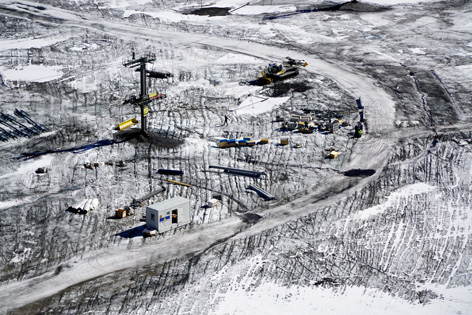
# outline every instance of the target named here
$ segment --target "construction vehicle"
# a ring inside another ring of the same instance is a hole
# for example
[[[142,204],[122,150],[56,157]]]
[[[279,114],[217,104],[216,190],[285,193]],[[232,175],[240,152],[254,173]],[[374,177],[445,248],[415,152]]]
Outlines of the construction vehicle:
[[[290,78],[299,74],[299,68],[304,67],[308,65],[304,60],[296,60],[286,56],[286,60],[283,60],[281,64],[272,63],[267,66],[262,72],[262,76],[257,79],[259,85],[265,85]]]
[[[354,137],[357,138],[361,138],[363,131],[363,126],[361,122],[359,122],[355,127]]]

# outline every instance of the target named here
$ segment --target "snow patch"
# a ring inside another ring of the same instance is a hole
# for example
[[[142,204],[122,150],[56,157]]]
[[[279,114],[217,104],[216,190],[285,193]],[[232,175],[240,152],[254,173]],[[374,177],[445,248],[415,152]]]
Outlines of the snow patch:
[[[167,22],[179,22],[185,19],[188,19],[188,17],[178,13],[171,11],[163,11],[153,12],[149,11],[145,12],[143,11],[129,10],[125,10],[123,14],[123,18],[127,18],[135,14],[142,14],[150,16],[154,18],[157,18]]]
[[[25,248],[24,247],[23,252],[16,254],[16,256],[11,259],[10,262],[11,263],[21,263],[25,261],[30,257],[32,253],[32,249],[30,248]]]
[[[439,2],[442,0],[368,0],[370,1],[365,1],[372,4],[387,5],[409,4],[423,3],[430,2]]]
[[[412,53],[421,55],[425,55],[427,53],[421,48],[411,48],[410,51],[411,49]]]
[[[32,173],[41,167],[47,167],[51,165],[53,158],[52,156],[45,155],[41,157],[34,160],[30,162],[25,162],[14,172],[5,174],[1,176],[0,175],[0,179],[5,178],[20,177],[27,174]]]
[[[276,283],[267,282],[248,292],[247,288],[238,288],[227,291],[224,296],[218,299],[219,303],[210,314],[236,314],[240,315],[251,314],[271,315],[282,314],[331,314],[335,315],[342,314],[358,315],[371,314],[387,315],[400,314],[406,315],[427,314],[431,315],[454,314],[470,314],[472,310],[472,304],[465,302],[471,300],[472,296],[470,287],[466,291],[462,288],[448,289],[441,292],[448,298],[442,299],[434,299],[428,304],[411,303],[378,290],[361,287],[347,287],[340,290],[317,287],[283,286]]]
[[[234,82],[230,82],[230,83],[223,84],[219,86],[220,88],[225,90],[224,91],[225,95],[229,95],[239,99],[248,97],[250,95],[254,95],[258,93],[262,90],[262,87],[258,86],[250,86],[242,85],[238,83]]]
[[[391,206],[395,203],[401,198],[405,198],[411,195],[415,195],[429,192],[437,188],[436,187],[423,183],[416,183],[409,185],[405,186],[392,193],[387,199],[386,203],[372,207],[351,215],[347,218],[350,220],[352,219],[355,220],[359,219],[364,220],[369,218],[369,217],[383,213],[387,208]]]
[[[75,51],[85,51],[83,50],[92,51],[98,49],[99,47],[98,45],[94,43],[92,44],[85,43],[80,46],[75,46],[71,48],[70,49],[70,50]]]
[[[14,200],[9,200],[0,202],[0,209],[5,209],[13,207],[24,203],[24,200],[12,199]]]
[[[13,69],[0,69],[0,71],[5,80],[14,81],[44,82],[46,82],[57,79],[62,77],[63,74],[61,70],[64,67],[60,66],[55,66],[33,65],[23,66],[17,67]]]
[[[231,7],[236,8],[246,4],[250,1],[247,0],[221,0],[216,2],[211,6],[218,7]]]
[[[34,38],[30,37],[26,38],[16,39],[0,40],[0,51],[4,50],[15,49],[20,49],[39,48],[53,45],[59,42],[65,41],[71,37],[56,37],[52,36],[50,37],[38,38]]]
[[[184,21],[205,21],[211,19],[212,21],[220,19],[220,20],[226,18],[223,16],[212,16],[214,17],[187,14],[183,14],[173,11],[169,10],[159,11],[143,11],[129,10],[125,10],[123,14],[123,18],[127,18],[134,14],[142,14],[150,16],[153,18],[157,18],[162,21],[174,23]]]
[[[250,96],[246,99],[236,108],[229,110],[234,111],[237,115],[241,115],[245,114],[254,115],[272,111],[275,108],[286,102],[290,97],[284,97],[274,98],[255,96]]]
[[[197,138],[186,138],[185,141],[185,147],[181,150],[190,156],[194,154],[201,154],[203,153],[205,148],[208,147],[208,141]]]
[[[71,206],[75,209],[80,209],[88,211],[98,208],[99,202],[97,198],[89,198],[80,201]]]
[[[293,12],[297,10],[296,6],[292,5],[276,5],[260,6],[256,5],[252,6],[253,5],[249,6],[246,6],[239,9],[235,11],[231,14],[240,15],[256,15],[272,13],[276,13]]]
[[[146,4],[151,2],[151,0],[105,0],[100,2],[101,7],[116,8],[124,8],[132,6],[138,6]],[[84,0],[74,0],[78,3],[86,1]]]
[[[458,70],[457,71],[453,71],[456,76],[460,76],[464,78],[465,80],[472,81],[472,64],[468,64],[464,65],[457,66],[454,68]],[[472,45],[471,46],[472,48]]]
[[[217,59],[212,63],[215,64],[226,64],[230,63],[241,64],[250,64],[259,63],[260,61],[259,59],[251,56],[240,54],[229,53]]]

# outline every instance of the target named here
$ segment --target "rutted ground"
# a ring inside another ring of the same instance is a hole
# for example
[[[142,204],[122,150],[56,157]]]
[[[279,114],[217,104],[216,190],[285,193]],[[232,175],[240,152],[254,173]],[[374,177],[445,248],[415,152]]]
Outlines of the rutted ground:
[[[433,139],[413,139],[398,147],[382,176],[357,193],[345,200],[320,209],[313,214],[260,233],[220,244],[191,259],[177,259],[165,264],[134,269],[68,289],[59,296],[46,300],[43,305],[59,305],[43,309],[58,311],[94,309],[115,312],[133,312],[137,309],[145,309],[149,312],[181,313],[190,312],[195,313],[208,312],[209,301],[221,302],[227,291],[244,290],[249,295],[263,283],[275,282],[282,286],[329,287],[359,286],[374,288],[416,303],[425,303],[441,297],[441,287],[470,286],[467,269],[470,264],[471,243],[469,239],[470,223],[468,219],[470,208],[470,149],[462,147],[446,139],[432,147]],[[85,295],[90,297],[86,305],[80,297]],[[444,158],[450,162],[444,168]],[[100,291],[105,286],[110,292]],[[66,305],[57,302],[69,300]],[[199,297],[191,300],[187,296]]]
[[[104,261],[89,255],[92,250],[140,248],[144,242],[156,246],[193,231],[198,225],[225,220],[239,235],[221,245],[200,243],[194,250],[202,253],[189,259],[176,254],[168,263],[163,256],[150,265],[124,271],[71,287],[24,310],[84,311],[127,312],[162,310],[166,313],[209,312],[208,304],[190,303],[180,291],[183,287],[190,294],[215,299],[229,289],[234,275],[248,269],[248,286],[257,286],[270,278],[282,284],[341,286],[356,285],[378,288],[410,300],[435,298],[435,292],[418,290],[417,283],[439,283],[446,286],[469,285],[470,244],[467,230],[470,188],[470,144],[459,141],[470,138],[470,134],[450,133],[437,141],[423,130],[404,129],[406,139],[418,132],[421,138],[404,141],[398,132],[386,140],[380,138],[395,122],[387,104],[391,99],[380,94],[364,95],[372,136],[355,143],[346,128],[336,135],[291,135],[291,141],[303,144],[301,150],[271,145],[222,150],[214,147],[219,137],[269,137],[274,140],[284,136],[273,121],[276,115],[302,114],[304,110],[326,110],[343,112],[347,119],[356,120],[355,101],[359,85],[381,84],[396,103],[398,126],[438,127],[457,122],[468,109],[467,82],[449,85],[446,66],[434,71],[413,69],[400,53],[401,63],[385,64],[384,55],[365,53],[374,43],[351,50],[338,39],[334,43],[337,49],[317,47],[332,60],[341,59],[350,64],[328,73],[326,64],[308,56],[311,70],[302,73],[294,82],[312,86],[303,92],[290,90],[279,96],[291,96],[289,102],[271,112],[253,116],[230,112],[248,95],[259,91],[237,84],[254,78],[271,56],[283,53],[283,48],[265,53],[257,45],[239,44],[197,37],[205,46],[185,46],[186,52],[171,43],[143,44],[114,36],[124,29],[102,23],[112,33],[102,34],[94,23],[87,31],[70,26],[60,31],[65,39],[51,46],[12,50],[1,66],[11,67],[33,63],[70,66],[62,80],[43,83],[19,83],[1,91],[9,99],[0,109],[8,112],[19,106],[56,131],[41,138],[3,146],[4,159],[11,161],[25,153],[74,148],[100,140],[113,138],[112,126],[136,113],[137,109],[120,103],[137,87],[133,72],[121,67],[121,59],[128,58],[131,49],[156,52],[159,66],[174,73],[174,78],[154,84],[151,89],[165,90],[169,97],[151,108],[151,127],[160,132],[185,141],[183,146],[170,149],[126,142],[95,148],[80,154],[65,152],[47,154],[35,159],[10,162],[2,171],[4,215],[1,222],[5,241],[2,245],[2,279],[5,283],[29,279],[52,271],[59,276],[87,256],[91,269],[99,275]],[[176,195],[192,198],[193,224],[183,230],[144,240],[140,236],[142,208],[133,217],[118,221],[109,218],[113,211],[160,185],[166,185],[167,191],[153,200],[160,200]],[[279,197],[276,204],[264,202],[244,189],[253,179],[203,172],[208,166],[222,163],[234,167],[264,170],[269,175],[256,183]],[[76,216],[64,211],[73,201],[86,197],[100,197],[102,209],[84,216]],[[177,168],[185,171],[184,181],[195,185],[189,188],[164,184],[164,178],[153,173],[159,168]],[[3,16],[3,29],[21,29],[25,34],[50,32],[49,27]],[[30,172],[21,178],[7,178],[14,169],[39,161],[52,166],[50,173],[40,176]],[[342,172],[363,165],[377,166],[374,177],[345,179]],[[247,61],[214,63],[206,61],[228,58],[228,52],[221,48],[254,55]],[[265,218],[253,227],[233,218],[247,212],[258,212]],[[214,191],[223,193],[223,203],[214,209],[201,208]],[[321,21],[344,26],[343,13],[323,13]],[[105,164],[94,170],[85,169],[82,164],[89,162],[126,161],[126,167]],[[354,82],[347,76],[354,68],[376,81]],[[166,27],[200,33],[193,22],[180,22]],[[325,161],[326,150],[334,147],[345,150],[338,160]],[[249,28],[242,33],[236,30],[227,36],[254,39],[256,30]],[[378,25],[371,32],[391,37],[391,30]],[[147,27],[165,28],[165,24],[143,18]],[[399,45],[396,38],[381,44],[384,51]],[[221,127],[224,112],[230,115],[230,127]],[[286,34],[281,43],[294,43],[293,34]],[[295,211],[289,214],[283,205],[291,201]],[[351,31],[349,40],[355,42],[360,34]],[[271,44],[274,36],[256,40]],[[215,34],[220,34],[223,25],[215,25]],[[317,19],[321,17],[310,14],[302,18]],[[359,24],[377,20],[370,16]],[[123,266],[133,267],[133,263],[124,261]]]

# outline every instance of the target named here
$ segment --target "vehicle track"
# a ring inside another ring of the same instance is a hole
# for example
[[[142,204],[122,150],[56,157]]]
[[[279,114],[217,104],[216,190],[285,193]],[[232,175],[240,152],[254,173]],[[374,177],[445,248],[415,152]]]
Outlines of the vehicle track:
[[[223,241],[257,235],[268,229],[313,213],[320,209],[351,195],[356,191],[364,187],[380,175],[376,174],[368,179],[349,179],[340,175],[333,178],[329,187],[323,187],[316,189],[308,195],[295,200],[291,203],[274,208],[256,211],[264,218],[256,225],[249,225],[234,217],[190,231],[179,233],[179,244],[186,244],[181,247],[175,246],[175,237],[170,237],[154,244],[147,244],[131,252],[126,249],[116,251],[100,250],[83,254],[91,260],[76,263],[71,260],[69,268],[57,274],[45,274],[25,281],[9,284],[0,288],[0,311],[12,309],[55,294],[73,285],[122,270],[150,264],[163,263],[173,259],[202,252],[212,245]],[[156,36],[171,42],[209,46],[269,60],[279,59],[289,55],[298,59],[306,59],[310,65],[308,71],[320,73],[334,80],[354,97],[362,96],[364,102],[370,113],[369,122],[371,132],[377,135],[385,134],[393,130],[394,105],[390,97],[370,79],[360,74],[356,75],[348,66],[338,66],[311,56],[305,56],[299,52],[276,48],[265,45],[192,34],[184,34],[176,32],[154,30],[133,26],[129,24],[104,21],[93,21],[86,16],[47,6],[42,10],[31,10],[32,2],[17,2],[13,4],[0,4],[0,14],[29,19],[38,19],[47,23],[89,28],[95,30],[104,31],[135,38],[137,36],[143,37]],[[357,157],[349,161],[347,168],[369,168],[380,170],[384,167],[388,159],[370,160],[364,157],[381,155],[388,156],[390,147],[396,142],[369,137],[355,145],[352,155]],[[238,191],[242,188],[230,180],[221,182],[221,191]],[[171,251],[160,255],[161,249],[172,247]],[[169,125],[169,132],[175,132],[175,128]],[[87,229],[94,222],[87,220]],[[18,297],[13,302],[8,298],[12,296]],[[237,159],[237,153],[232,151],[233,157]],[[212,121],[209,116],[202,119]],[[270,159],[262,163],[271,163]],[[26,3],[27,7],[20,5]]]

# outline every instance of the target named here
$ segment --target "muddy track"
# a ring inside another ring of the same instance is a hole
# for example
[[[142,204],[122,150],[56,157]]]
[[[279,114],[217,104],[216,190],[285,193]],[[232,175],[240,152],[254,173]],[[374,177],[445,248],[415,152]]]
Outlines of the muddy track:
[[[163,262],[198,252],[207,249],[209,244],[216,244],[230,236],[233,238],[244,229],[244,233],[240,237],[257,234],[271,227],[282,224],[317,211],[320,206],[353,192],[358,181],[339,176],[332,186],[316,190],[307,196],[286,205],[264,210],[259,210],[257,214],[265,218],[250,227],[238,218],[223,219],[216,226],[184,232],[182,236],[198,240],[198,246],[193,242],[171,254],[148,256],[152,247],[152,252],[160,251],[156,248],[173,241],[171,237],[164,242],[146,245],[131,255],[141,257],[138,261],[120,257],[124,252],[104,254],[100,249],[96,255],[91,253],[92,264],[71,262],[68,269],[52,275],[44,275],[21,282],[11,284],[1,288],[2,301],[8,301],[7,296],[15,295],[22,296],[14,304],[2,305],[2,308],[20,306],[56,293],[72,285],[93,279],[103,275],[150,263]],[[389,110],[393,110],[393,105],[387,95],[365,78],[358,79],[356,75],[348,70],[342,69],[332,64],[310,57],[308,62],[314,66],[312,71],[320,72],[332,78],[351,93],[368,95],[363,99],[371,106],[373,125],[378,117],[382,117],[382,128],[391,124]],[[26,7],[16,4],[16,10],[12,11],[8,7],[6,15],[29,19],[36,18],[49,23],[88,28],[122,35],[146,37],[151,33],[156,36],[156,31],[107,22],[92,22],[84,16],[78,16],[74,13],[48,7],[44,10],[33,10],[31,5]],[[273,49],[263,45],[203,36],[181,36],[186,34],[171,32],[159,32],[160,36],[173,40],[177,39],[181,42],[208,46],[267,59],[272,59],[291,55],[299,59],[299,53],[278,49]],[[230,177],[226,180],[221,180],[221,191],[245,191],[243,181],[235,181]],[[85,217],[81,223],[80,234],[94,229],[97,224],[98,217]],[[149,146],[135,151],[135,161],[150,158]],[[167,133],[179,137],[181,133],[169,117]],[[184,158],[170,161],[171,167],[182,168],[182,163],[193,165]],[[143,169],[134,167],[135,176],[139,173],[148,174],[151,170],[148,162]],[[261,162],[267,165],[275,163],[269,159],[270,154],[265,154]],[[365,150],[376,146],[366,142],[363,148],[359,148],[360,152],[369,153]],[[239,152],[230,151],[230,158],[239,159]],[[89,256],[87,249],[78,247],[85,257]],[[98,175],[97,170],[91,179],[96,180]],[[170,187],[171,191],[182,189],[179,187]],[[59,16],[69,16],[68,20],[60,19]],[[381,112],[374,116],[377,108]],[[362,180],[363,185],[367,184],[367,180]],[[5,6],[2,11],[5,15]],[[85,269],[89,272],[79,271]],[[53,16],[58,12],[58,17]]]
[[[117,252],[96,248],[91,253],[85,248],[77,247],[76,252],[89,259],[84,262],[70,262],[67,268],[61,267],[51,274],[36,273],[38,277],[21,282],[9,284],[0,288],[1,310],[18,307],[55,294],[71,286],[121,271],[127,269],[161,263],[165,264],[172,260],[213,250],[215,244],[232,246],[235,241],[244,240],[244,248],[252,248],[252,242],[261,241],[260,235],[269,229],[312,215],[326,216],[331,211],[330,206],[351,196],[369,185],[381,176],[391,152],[389,151],[400,137],[393,136],[387,141],[379,138],[392,130],[394,106],[393,102],[382,89],[374,86],[372,81],[344,66],[340,67],[310,56],[308,61],[314,66],[309,71],[325,74],[354,96],[366,95],[363,99],[373,115],[369,119],[372,132],[376,137],[365,138],[352,148],[351,159],[341,165],[346,169],[375,169],[376,175],[366,178],[347,178],[338,173],[328,186],[316,189],[309,194],[284,205],[255,212],[263,218],[254,224],[247,224],[238,218],[222,219],[219,224],[176,232],[174,236],[131,250],[124,249]],[[44,10],[34,9],[35,6],[19,6],[15,9],[4,4],[0,10],[2,14],[28,19],[38,19],[48,23],[88,28],[122,35],[147,37],[151,33],[172,40],[217,48],[266,59],[272,59],[291,55],[298,59],[303,53],[271,48],[271,52],[267,53],[269,46],[208,37],[153,30],[104,21],[92,22],[86,17],[62,10],[59,12],[69,14],[69,20],[53,15],[60,10],[46,6]],[[168,123],[166,132],[177,137],[184,137],[187,132],[194,129],[188,112],[175,113],[187,124],[180,128],[173,123],[173,117],[168,116],[162,123]],[[226,179],[219,178],[219,192],[242,192],[249,181]],[[282,149],[275,147],[261,153],[274,152],[275,160],[270,159],[267,153],[259,162],[263,165],[273,165],[279,163],[286,166],[294,165],[295,162],[285,161],[277,153]],[[169,167],[175,168],[198,169],[199,165],[197,160],[184,157],[169,160]],[[346,255],[345,260],[349,260],[353,266],[375,266],[372,253],[361,252],[360,258]],[[84,235],[93,230],[100,218],[92,216],[82,219],[80,230]],[[152,152],[146,147],[143,152],[136,150],[135,160],[146,158],[151,159]],[[208,115],[207,111],[202,111],[201,116],[205,126],[211,125],[215,115]],[[150,161],[143,170],[134,165],[136,175],[143,174],[149,175],[152,169]],[[234,150],[226,153],[234,160],[241,159],[243,153]],[[390,270],[393,261],[390,256],[382,257],[382,261]],[[210,180],[206,175],[204,179],[195,182],[198,187],[207,188],[206,182]],[[309,271],[315,268],[300,259],[297,263]],[[386,157],[381,161],[367,159],[374,154]],[[179,244],[186,244],[180,248],[175,247],[175,235],[180,236]],[[258,202],[255,197],[250,204],[242,206],[252,209]],[[439,173],[439,165],[427,166],[425,172],[434,169]],[[164,255],[158,253],[169,247],[174,247],[173,251]],[[13,304],[5,305],[11,296],[19,297]],[[171,187],[173,191],[191,192],[179,187]],[[98,171],[86,175],[93,179],[98,177]],[[292,266],[288,265],[285,269],[289,274],[293,274]],[[237,202],[239,198],[237,194],[230,202]],[[151,176],[145,187],[152,186]],[[390,242],[386,242],[386,249],[394,245]],[[208,131],[204,130],[199,136],[206,136]],[[101,235],[94,235],[97,244]],[[53,247],[52,243],[47,245],[48,251]],[[397,230],[401,227],[398,224],[393,227]],[[220,265],[225,265],[228,261],[222,261]],[[290,230],[297,231],[297,225]],[[127,247],[134,248],[130,242]],[[419,129],[418,133],[427,132]],[[212,161],[208,156],[205,161]],[[379,272],[378,266],[373,269]],[[203,199],[207,196],[198,196]],[[253,129],[258,127],[255,123]]]

